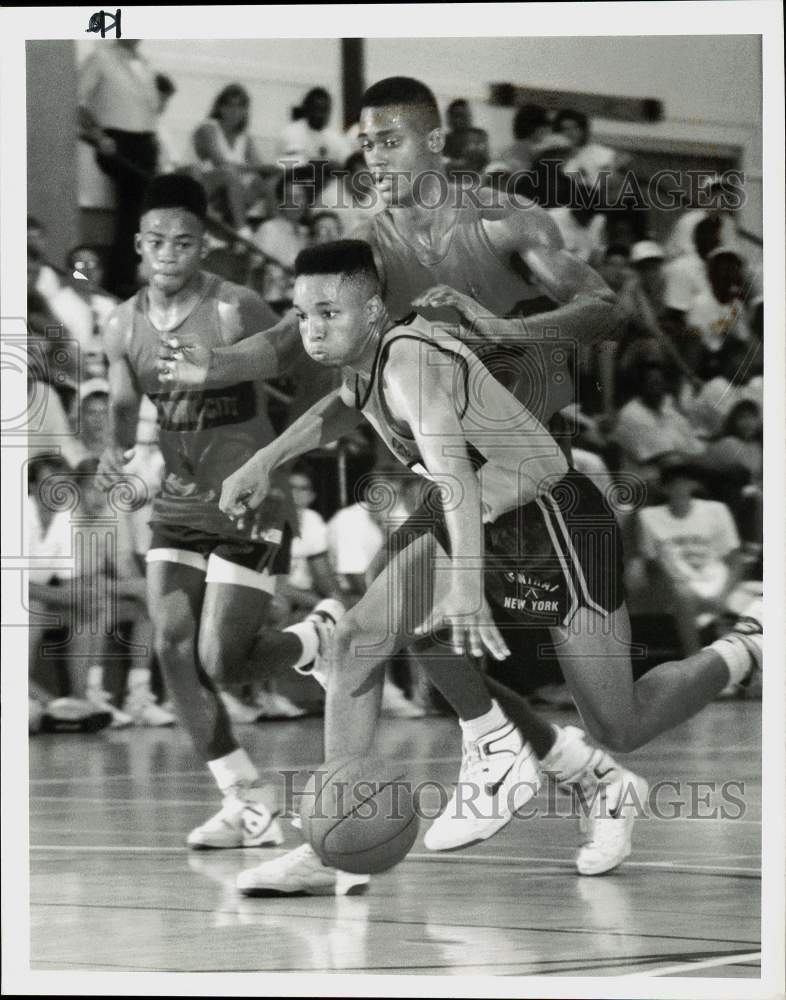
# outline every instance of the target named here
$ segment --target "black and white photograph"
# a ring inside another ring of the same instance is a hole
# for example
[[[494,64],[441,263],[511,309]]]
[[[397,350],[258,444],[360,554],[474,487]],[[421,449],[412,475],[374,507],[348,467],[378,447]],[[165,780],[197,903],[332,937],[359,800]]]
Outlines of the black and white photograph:
[[[2,880],[3,993],[28,995],[775,998],[784,996],[785,339],[783,10],[775,0],[670,2],[3,8],[0,12],[0,261],[2,265]]]

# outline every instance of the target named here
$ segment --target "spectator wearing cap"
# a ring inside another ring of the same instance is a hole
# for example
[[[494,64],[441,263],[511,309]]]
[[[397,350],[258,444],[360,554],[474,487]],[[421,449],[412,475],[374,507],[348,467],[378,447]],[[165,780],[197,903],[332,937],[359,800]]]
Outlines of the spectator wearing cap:
[[[694,459],[704,453],[705,444],[698,436],[692,424],[678,409],[673,396],[668,390],[667,371],[663,361],[653,357],[638,367],[635,373],[637,383],[635,395],[618,412],[611,439],[620,449],[620,470],[635,474],[651,484],[657,481],[661,465],[676,455]]]
[[[701,484],[701,473],[695,466],[681,460],[664,465],[660,475],[660,486],[667,499],[665,504],[646,507],[639,512],[638,519],[640,552],[646,558],[650,579],[662,605],[675,615],[685,656],[697,652],[702,646],[699,631],[723,613],[731,596],[740,582],[743,568],[740,540],[731,512],[725,504],[714,500],[701,499],[694,496]]]
[[[733,247],[721,246],[709,252],[706,259],[709,287],[697,296],[688,312],[687,323],[700,334],[703,347],[710,356],[717,356],[728,339],[735,338],[746,343],[752,338],[748,322],[745,300],[747,289],[743,260]]]

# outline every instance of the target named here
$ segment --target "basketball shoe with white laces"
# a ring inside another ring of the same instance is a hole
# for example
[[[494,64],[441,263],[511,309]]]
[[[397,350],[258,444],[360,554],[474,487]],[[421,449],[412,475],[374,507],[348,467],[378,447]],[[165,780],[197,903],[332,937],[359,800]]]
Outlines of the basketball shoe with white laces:
[[[371,876],[350,873],[325,865],[309,844],[304,844],[280,857],[242,872],[238,875],[236,883],[238,890],[244,895],[250,896],[283,895],[337,896],[362,894],[366,892]]]
[[[194,849],[221,849],[280,845],[284,839],[278,820],[262,800],[262,789],[252,786],[239,784],[230,789],[224,797],[222,809],[214,816],[191,832],[187,839],[188,846]]]
[[[616,765],[613,772],[605,776],[586,821],[585,831],[588,839],[581,847],[577,856],[576,865],[579,874],[591,876],[607,873],[620,865],[631,853],[633,828],[636,818],[645,811],[649,786],[645,779]]]
[[[437,818],[425,834],[424,843],[428,849],[438,851],[455,850],[487,839],[507,825],[514,813],[537,793],[541,780],[537,759],[531,746],[523,741],[520,733],[510,721],[488,733],[478,741],[464,740],[460,773],[456,789],[442,814]]]

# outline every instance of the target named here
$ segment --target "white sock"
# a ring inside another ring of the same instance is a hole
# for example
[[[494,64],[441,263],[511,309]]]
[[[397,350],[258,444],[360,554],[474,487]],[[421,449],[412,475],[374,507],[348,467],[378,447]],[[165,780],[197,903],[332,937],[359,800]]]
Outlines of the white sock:
[[[302,668],[313,663],[318,653],[318,636],[314,624],[306,621],[297,623],[288,627],[283,631],[295,634],[301,642],[302,649],[301,654],[296,663],[292,665],[295,670],[305,673],[311,672],[302,670]]]
[[[209,767],[220,790],[225,793],[235,785],[249,785],[259,781],[259,773],[244,750],[239,748],[221,758],[207,762]]]
[[[730,682],[735,684],[739,684],[746,679],[751,669],[751,654],[741,641],[731,635],[722,637],[712,643],[706,648],[715,652],[721,657],[728,669]]]
[[[586,742],[584,733],[576,727],[560,727],[553,725],[558,737],[553,746],[541,762],[541,770],[550,774],[559,782],[571,783],[583,778],[591,777],[595,781],[592,770],[595,766],[604,765],[603,770],[613,767],[617,767],[616,763],[606,751],[592,746]]]
[[[492,731],[500,728],[507,724],[509,720],[496,701],[492,699],[492,707],[488,712],[474,719],[459,721],[464,735],[469,740],[475,742]]]
[[[127,689],[129,693],[135,689],[150,687],[151,673],[149,667],[134,667],[129,670],[127,681]]]
[[[87,688],[100,689],[103,687],[104,675],[104,668],[100,665],[92,665],[88,668],[87,679]]]

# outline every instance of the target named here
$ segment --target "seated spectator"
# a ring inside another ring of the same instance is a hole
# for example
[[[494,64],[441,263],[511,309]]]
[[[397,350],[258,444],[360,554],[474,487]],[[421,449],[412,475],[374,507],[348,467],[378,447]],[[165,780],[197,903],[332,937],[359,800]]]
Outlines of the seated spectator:
[[[63,404],[69,406],[80,375],[79,366],[80,352],[77,337],[54,311],[49,301],[36,289],[41,268],[41,259],[37,249],[30,247],[27,256],[27,320],[29,364],[33,381],[47,382],[60,394]]]
[[[740,191],[731,181],[718,174],[700,177],[698,187],[698,200],[702,207],[689,209],[678,217],[666,242],[666,250],[669,258],[674,259],[694,252],[695,242],[694,232],[697,225],[708,218],[713,219],[719,228],[719,242],[725,245],[734,245],[737,241],[736,213]]]
[[[89,457],[86,449],[79,439],[69,421],[64,407],[59,395],[49,383],[32,377],[34,365],[31,360],[27,385],[28,409],[28,452],[31,459],[41,456],[61,456],[67,466],[73,469],[84,459]]]
[[[685,656],[697,652],[702,646],[699,631],[722,613],[741,578],[740,540],[730,511],[724,504],[711,500],[698,499],[694,496],[701,480],[694,467],[680,461],[662,468],[660,484],[667,497],[667,504],[643,508],[639,513],[640,549],[647,562],[653,582],[661,587],[667,598],[667,606],[675,615]]]
[[[619,410],[611,437],[621,450],[621,469],[638,475],[649,484],[654,484],[659,477],[661,464],[676,454],[688,458],[700,455],[705,451],[705,444],[697,435],[691,422],[678,410],[673,397],[667,391],[666,373],[662,361],[643,365],[638,373],[638,388],[635,396]]]
[[[81,378],[105,377],[107,372],[107,362],[103,346],[102,330],[111,313],[118,304],[118,300],[103,289],[103,284],[105,279],[104,256],[104,248],[91,244],[81,244],[72,248],[67,255],[66,266],[75,279],[80,276],[70,287],[89,307],[92,313],[93,327],[90,339],[81,345]]]
[[[113,727],[131,725],[134,717],[114,706],[104,688],[103,662],[118,623],[133,621],[145,614],[145,579],[133,556],[127,519],[95,485],[97,460],[90,458],[80,463],[71,475],[51,465],[51,459],[43,459],[44,466],[31,470],[31,487],[25,525],[26,549],[37,565],[28,575],[33,654],[38,657],[46,630],[56,624],[67,628],[66,654],[72,696],[90,701],[96,709],[111,713]]]
[[[707,256],[707,269],[709,288],[695,298],[687,317],[688,324],[698,331],[703,345],[709,356],[710,367],[729,337],[748,343],[751,338],[744,299],[746,288],[746,283],[742,259],[733,248],[722,246],[711,251]]]
[[[601,174],[611,174],[620,169],[623,159],[614,149],[590,141],[591,131],[588,117],[581,112],[564,108],[556,114],[553,124],[554,131],[568,139],[572,147],[572,152],[565,162],[564,170],[567,175],[576,175],[592,186]]]
[[[345,162],[351,151],[346,139],[338,132],[329,127],[332,105],[330,94],[323,87],[315,87],[308,91],[300,105],[292,110],[292,121],[282,132],[279,143],[279,165],[287,170],[312,164],[319,165],[320,170],[317,176],[321,179],[323,166],[329,173]]]
[[[31,251],[34,259],[38,262],[38,266],[34,288],[37,293],[45,299],[55,294],[60,285],[60,280],[55,270],[47,263],[48,253],[48,247],[46,237],[46,230],[42,223],[34,216],[27,215],[27,245],[29,257]]]
[[[703,466],[713,470],[717,477],[732,484],[730,502],[742,534],[748,543],[761,547],[763,538],[763,461],[761,408],[751,400],[741,400],[731,408],[717,438],[709,443],[703,461]],[[747,474],[741,486],[737,475],[741,469]]]
[[[544,108],[533,104],[523,104],[516,110],[513,120],[513,131],[514,143],[501,154],[501,159],[510,174],[529,171],[533,168],[535,155],[550,132],[551,128],[548,116]]]
[[[540,146],[532,150],[533,158],[531,171],[513,174],[508,183],[516,194],[531,199],[546,209],[573,205],[573,183],[564,171],[564,164],[572,148],[568,138],[550,131]]]
[[[338,585],[328,559],[327,527],[321,515],[311,508],[317,497],[310,468],[305,462],[298,462],[292,469],[289,476],[289,483],[298,520],[299,536],[292,539],[289,578],[282,592],[287,598],[295,618],[299,620],[325,597],[338,596]]]
[[[718,374],[703,384],[685,407],[687,414],[695,425],[698,434],[706,438],[714,438],[719,434],[731,410],[743,399],[748,399],[755,405],[761,405],[760,387],[758,382],[750,387],[749,350],[745,343],[730,339],[718,355]]]
[[[629,282],[632,275],[630,264],[630,252],[626,245],[618,243],[612,243],[606,249],[602,261],[598,263],[596,269],[608,286],[616,293],[620,293],[625,285]]]
[[[467,175],[484,177],[490,159],[488,133],[483,129],[471,127],[453,134],[454,141],[453,148],[455,155],[447,160],[446,166],[448,175],[460,180]]]
[[[451,160],[459,159],[460,141],[456,135],[473,126],[472,115],[468,100],[459,98],[452,101],[446,109],[446,132],[443,153],[446,159]]]
[[[341,219],[337,211],[316,211],[311,220],[311,239],[315,245],[340,239],[344,234]]]
[[[366,166],[363,153],[358,151],[348,158],[342,171],[337,172],[322,189],[317,198],[316,209],[336,212],[340,215],[344,234],[349,235],[359,226],[379,212],[383,210],[385,206],[376,189],[370,172]]]
[[[548,209],[549,214],[560,230],[566,249],[583,261],[594,264],[601,260],[605,251],[605,216],[591,207],[575,207],[561,206]]]
[[[305,224],[309,195],[306,186],[297,182],[291,172],[281,176],[277,182],[275,190],[275,204],[273,217],[263,222],[253,237],[253,241],[265,256],[277,262],[290,272],[294,271],[294,264],[298,253],[308,245],[308,231]]]
[[[293,278],[292,273],[276,260],[266,259],[258,270],[259,281],[253,286],[277,314],[282,317],[292,307],[293,285]]]
[[[80,383],[78,397],[78,408],[75,421],[78,437],[89,456],[99,459],[110,443],[109,406],[109,385],[105,379],[96,378]]]
[[[198,178],[205,187],[211,204],[218,199],[229,224],[245,238],[251,238],[252,232],[245,222],[249,208],[266,194],[263,177],[264,165],[248,132],[250,101],[249,93],[239,84],[230,84],[218,93],[207,119],[193,133],[194,148],[201,165],[201,172]]]
[[[664,269],[666,281],[665,299],[669,307],[687,314],[698,297],[710,291],[707,263],[708,255],[720,246],[720,219],[715,216],[708,216],[701,219],[693,230],[693,248],[691,252],[683,254],[671,261]]]

